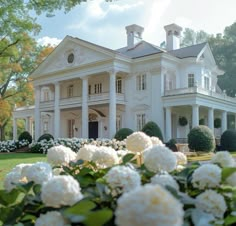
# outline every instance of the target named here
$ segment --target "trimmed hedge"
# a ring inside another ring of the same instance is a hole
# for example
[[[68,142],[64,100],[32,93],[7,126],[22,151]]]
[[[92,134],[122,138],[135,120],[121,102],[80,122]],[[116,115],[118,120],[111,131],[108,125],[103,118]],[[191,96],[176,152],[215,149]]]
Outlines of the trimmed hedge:
[[[121,128],[121,129],[117,131],[114,137],[115,139],[121,141],[127,138],[127,136],[128,136],[134,132],[132,129],[126,128]]]
[[[54,140],[54,138],[51,134],[47,133],[42,135],[38,138],[37,142],[39,142],[45,139],[45,140],[49,141],[50,139]]]
[[[225,131],[224,131],[221,137],[221,149],[223,150],[232,151],[236,151],[236,130],[234,129],[230,129]]]
[[[212,132],[207,126],[201,125],[196,127],[195,127],[189,132],[188,137],[188,145],[191,150],[206,152],[210,152],[214,150],[215,148],[215,138]]]
[[[31,134],[27,131],[25,131],[21,133],[18,138],[19,141],[27,140],[29,143],[30,145],[32,142],[32,138]]]
[[[146,123],[142,129],[142,133],[143,132],[147,135],[151,137],[153,137],[151,136],[157,137],[161,140],[163,141],[163,136],[161,130],[158,125],[154,122],[152,121],[150,121]]]

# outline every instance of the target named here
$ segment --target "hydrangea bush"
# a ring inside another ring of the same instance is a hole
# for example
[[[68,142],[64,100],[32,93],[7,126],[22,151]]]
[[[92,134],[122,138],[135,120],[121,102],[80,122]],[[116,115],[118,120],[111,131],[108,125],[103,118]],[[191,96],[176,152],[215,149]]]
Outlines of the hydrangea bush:
[[[68,147],[52,147],[47,154],[47,159],[54,165],[48,163],[20,164],[7,174],[4,183],[4,190],[0,190],[0,220],[6,225],[60,225],[111,226],[115,225],[119,226],[148,225],[161,226],[224,225],[236,225],[236,190],[235,186],[236,170],[235,160],[231,158],[228,152],[218,154],[207,164],[201,164],[197,162],[186,164],[180,169],[177,162],[183,164],[182,157],[178,161],[179,157],[162,144],[153,144],[148,139],[145,147],[142,134],[136,134],[130,141],[131,150],[114,151],[114,147],[90,145],[82,146],[76,155],[72,150],[68,151]],[[137,149],[134,148],[134,139],[137,143]],[[65,155],[69,152],[74,154]],[[84,154],[88,150],[88,155]]]
[[[19,148],[26,147],[29,145],[29,141],[24,139],[17,141],[14,140],[0,141],[0,152],[13,152],[17,149]]]
[[[116,150],[120,150],[125,149],[126,145],[126,141],[120,141],[113,139],[95,139],[97,140],[92,139],[74,138],[59,138],[54,140],[52,139],[48,140],[44,139],[39,142],[35,142],[30,145],[31,151],[37,153],[42,153],[46,154],[48,150],[49,149],[54,146],[62,145],[67,147],[71,149],[75,152],[78,152],[79,149],[85,145],[90,145],[111,147]]]

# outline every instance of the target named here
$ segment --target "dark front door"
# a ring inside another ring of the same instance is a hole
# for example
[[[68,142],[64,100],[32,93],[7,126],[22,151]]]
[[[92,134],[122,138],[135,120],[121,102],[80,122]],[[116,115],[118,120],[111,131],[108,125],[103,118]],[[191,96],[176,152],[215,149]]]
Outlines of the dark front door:
[[[92,122],[89,122],[89,138],[93,138],[94,139],[98,138],[98,122],[96,121]]]

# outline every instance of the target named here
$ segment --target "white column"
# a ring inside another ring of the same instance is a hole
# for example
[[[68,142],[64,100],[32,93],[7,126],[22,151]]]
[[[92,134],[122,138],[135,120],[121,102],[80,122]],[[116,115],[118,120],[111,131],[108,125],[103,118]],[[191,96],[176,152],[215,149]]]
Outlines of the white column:
[[[55,90],[54,107],[54,136],[55,138],[59,138],[60,136],[60,123],[61,125],[60,118],[60,110],[59,106],[60,100],[60,84],[61,83],[57,82],[53,85],[55,85]]]
[[[214,109],[212,108],[208,108],[208,126],[214,133]]]
[[[31,132],[30,131],[29,126],[29,117],[26,117],[25,120],[25,131]]]
[[[13,140],[17,140],[18,139],[17,136],[17,118],[14,117],[13,120]]]
[[[172,120],[171,117],[171,107],[166,107],[166,113],[165,111],[166,115],[166,126],[165,130],[166,128],[165,132],[166,132],[165,138],[166,142],[170,140],[171,138],[171,134],[172,130],[171,125],[172,124],[171,121]]]
[[[109,137],[110,139],[113,138],[116,132],[116,71],[113,70],[109,72],[110,79],[109,94]]]
[[[199,125],[199,105],[193,105],[192,108],[192,127],[195,127]]]
[[[88,79],[89,78],[85,77],[83,78],[82,79],[82,137],[84,138],[88,138]]]
[[[226,129],[227,131],[227,112],[226,111],[222,111],[221,120],[222,124],[221,122],[221,130],[222,134]]]
[[[34,139],[37,140],[41,134],[39,133],[41,133],[40,130],[41,119],[40,114],[40,88],[41,87],[37,86],[35,88],[35,134]]]

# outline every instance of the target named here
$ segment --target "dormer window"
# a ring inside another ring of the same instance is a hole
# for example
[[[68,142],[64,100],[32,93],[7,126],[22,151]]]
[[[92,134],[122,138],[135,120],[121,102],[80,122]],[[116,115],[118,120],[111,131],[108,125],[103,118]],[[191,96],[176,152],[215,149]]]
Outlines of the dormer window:
[[[68,98],[69,97],[73,97],[73,91],[74,87],[75,86],[72,85],[68,86],[67,91]]]
[[[204,88],[207,90],[209,90],[210,84],[209,86],[210,81],[209,83],[209,77],[205,76],[204,77]]]

